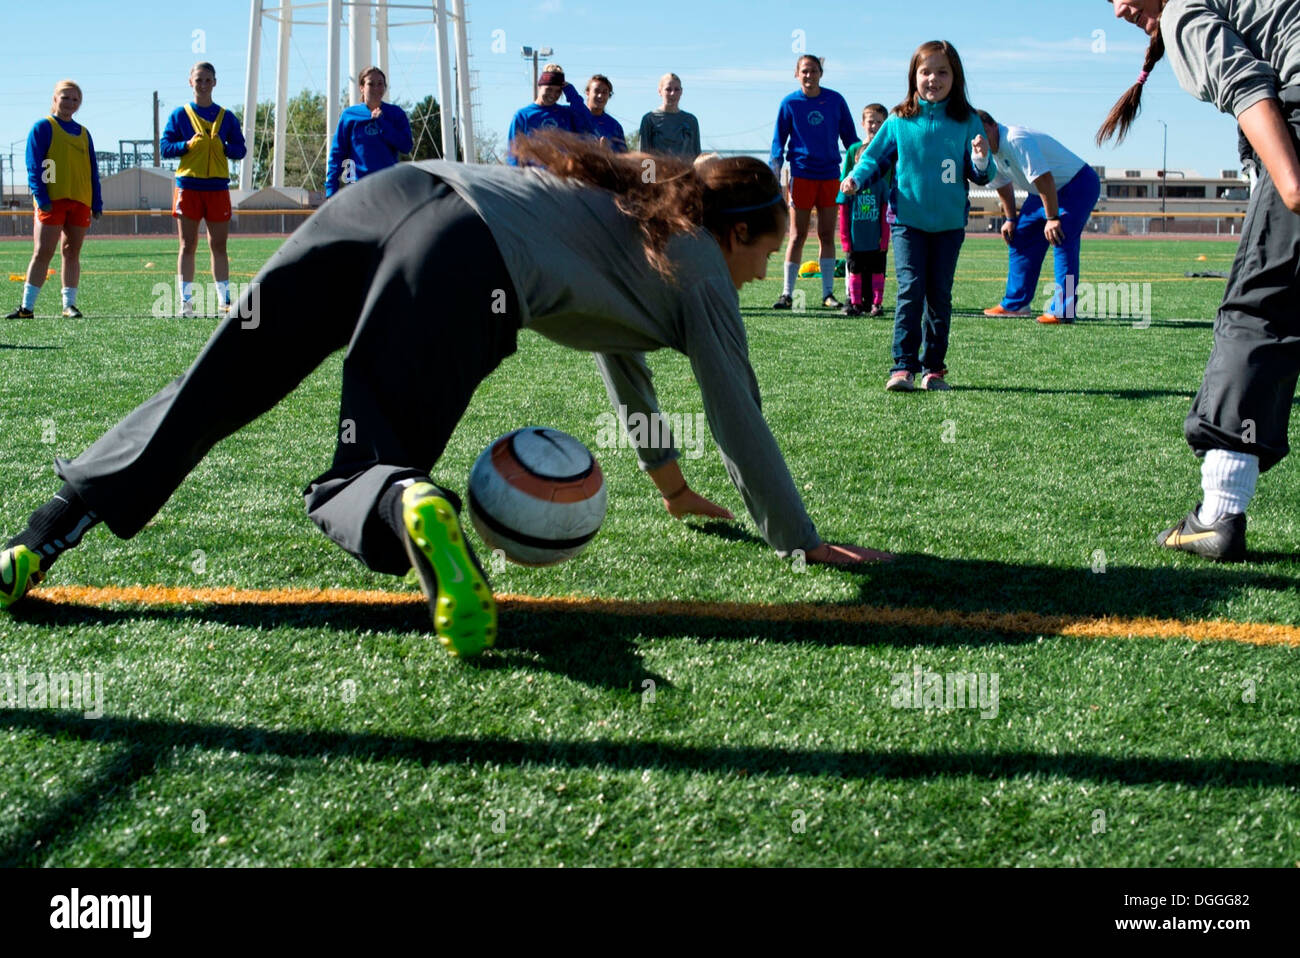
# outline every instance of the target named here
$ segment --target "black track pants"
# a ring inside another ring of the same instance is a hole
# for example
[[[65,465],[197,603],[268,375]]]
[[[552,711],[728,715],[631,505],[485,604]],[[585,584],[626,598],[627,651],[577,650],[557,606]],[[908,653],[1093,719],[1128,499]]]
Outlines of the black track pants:
[[[357,182],[329,201],[275,253],[187,371],[119,422],[74,461],[56,460],[56,470],[120,538],[131,538],[156,514],[195,465],[220,441],[276,405],[331,353],[346,346],[338,443],[332,467],[310,484],[304,495],[310,517],[339,545],[375,570],[401,575],[410,566],[401,544],[375,510],[381,495],[395,479],[429,474],[480,382],[515,348],[519,313],[511,281],[486,225],[452,189],[425,171],[401,165]]]

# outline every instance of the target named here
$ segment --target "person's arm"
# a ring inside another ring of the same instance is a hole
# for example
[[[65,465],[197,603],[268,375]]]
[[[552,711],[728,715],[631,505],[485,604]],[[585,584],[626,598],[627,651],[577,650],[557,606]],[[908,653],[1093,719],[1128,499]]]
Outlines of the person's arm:
[[[693,114],[688,114],[689,120],[689,128],[693,137],[694,147],[691,158],[693,159],[702,153],[702,138],[698,122],[698,118]]]
[[[890,116],[864,151],[850,174],[841,182],[841,192],[847,195],[852,195],[862,189],[872,185],[894,167],[897,157],[897,117]]]
[[[983,128],[978,116],[972,115],[966,131],[966,135],[970,146],[965,155],[965,175],[967,180],[981,186],[985,186],[992,182],[997,172],[997,166],[991,155],[988,142],[984,135]]]
[[[28,136],[25,157],[28,175],[29,190],[38,208],[47,212],[52,205],[47,185],[44,179],[44,162],[54,135],[50,126],[55,120],[41,120],[34,125]]]
[[[1275,99],[1266,99],[1255,102],[1238,116],[1240,126],[1287,207],[1293,212],[1300,214],[1300,165],[1287,123],[1282,113],[1279,101]]]
[[[774,134],[770,152],[769,165],[779,181],[784,159],[785,145],[789,138],[792,127],[791,119],[785,100],[779,107],[774,129]]]
[[[348,145],[347,118],[341,115],[333,137],[329,153],[325,182],[325,192],[326,198],[333,196],[340,188],[339,180],[343,169],[343,165],[349,154]]]
[[[852,112],[841,94],[839,95],[840,107],[840,118],[839,137],[846,151],[850,151],[852,147],[858,140],[858,134]]]
[[[571,83],[566,83],[564,91],[575,133],[590,135],[594,133],[594,118],[582,97]]]
[[[222,142],[224,153],[228,159],[241,160],[247,156],[247,146],[238,117],[230,111],[226,111],[221,128],[218,132]]]
[[[726,468],[765,541],[784,557],[801,550],[808,561],[841,564],[889,559],[888,555],[854,547],[836,546],[823,542],[807,513],[784,459],[762,413],[758,384],[748,357],[747,344],[737,294],[722,278],[702,282],[687,298],[686,307],[690,312],[685,325],[685,349],[702,396],[705,414]]]
[[[1049,243],[1058,247],[1064,240],[1064,234],[1061,226],[1058,197],[1055,180],[1052,174],[1048,172],[1041,175],[1033,181],[1044,206],[1046,221],[1044,228],[1044,234]]]
[[[644,152],[649,152],[654,150],[654,131],[650,113],[646,113],[643,117],[639,128],[638,147],[639,151]]]
[[[678,518],[693,514],[734,520],[730,511],[691,490],[677,462],[680,454],[668,423],[660,413],[650,371],[642,353],[622,354],[596,354],[594,358],[621,427],[635,446],[639,464],[659,490],[669,513]],[[628,423],[631,417],[638,417],[641,426],[633,429]]]
[[[194,132],[183,109],[176,109],[169,117],[160,136],[160,153],[163,158],[172,159],[177,159],[184,155],[189,149],[189,142]]]
[[[385,144],[397,154],[411,154],[413,146],[413,139],[408,117],[401,108],[393,104],[381,104],[381,115],[378,122],[380,137]]]
[[[527,135],[527,123],[524,110],[517,111],[512,119],[507,138],[507,165],[517,166],[519,161],[512,151],[511,146],[516,138]]]
[[[89,164],[92,186],[92,202],[91,206],[93,218],[99,219],[103,209],[103,200],[96,154],[93,140],[87,128],[86,132]]]
[[[996,190],[1004,219],[1000,232],[1006,242],[1010,245],[1015,226],[1015,222],[1017,218],[1017,210],[1013,183],[1009,181],[999,186]]]

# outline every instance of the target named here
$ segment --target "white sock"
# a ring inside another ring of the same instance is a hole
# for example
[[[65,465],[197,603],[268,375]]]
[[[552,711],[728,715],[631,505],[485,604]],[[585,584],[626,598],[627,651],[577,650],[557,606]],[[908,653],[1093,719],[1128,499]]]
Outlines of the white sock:
[[[25,282],[24,285],[22,299],[22,308],[29,310],[33,310],[38,296],[41,290],[41,286],[34,286]]]
[[[787,262],[784,265],[784,284],[783,291],[784,295],[790,296],[793,292],[800,264]]]
[[[229,305],[230,301],[229,288],[229,281],[223,281],[217,280],[215,283],[219,298],[219,302],[223,304]]]
[[[65,309],[75,305],[77,292],[77,287],[62,287],[62,302]]]
[[[824,258],[819,260],[823,291],[823,299],[833,294],[834,284],[834,273],[836,265],[836,260],[833,256],[832,258]]]
[[[1202,466],[1202,485],[1204,497],[1198,517],[1201,522],[1208,525],[1229,514],[1244,513],[1255,491],[1259,473],[1259,458],[1254,455],[1222,449],[1213,449],[1206,452]]]

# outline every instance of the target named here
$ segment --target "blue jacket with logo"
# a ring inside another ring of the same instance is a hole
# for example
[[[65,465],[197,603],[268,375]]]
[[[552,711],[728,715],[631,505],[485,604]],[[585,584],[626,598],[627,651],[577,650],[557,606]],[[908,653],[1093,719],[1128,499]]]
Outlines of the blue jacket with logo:
[[[808,97],[799,89],[782,100],[778,113],[771,153],[771,167],[779,173],[788,141],[788,155],[792,175],[803,179],[822,180],[837,179],[840,169],[839,140],[847,148],[858,139],[852,114],[845,100],[839,93],[823,87],[817,97]]]

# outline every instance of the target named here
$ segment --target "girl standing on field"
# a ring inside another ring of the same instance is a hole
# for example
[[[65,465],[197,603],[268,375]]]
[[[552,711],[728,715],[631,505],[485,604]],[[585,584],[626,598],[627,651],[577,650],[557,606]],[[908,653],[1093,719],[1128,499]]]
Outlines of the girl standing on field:
[[[55,85],[51,115],[38,121],[29,133],[26,151],[29,188],[36,208],[34,220],[34,252],[27,270],[20,306],[6,315],[7,320],[33,318],[35,303],[46,278],[49,265],[62,233],[61,266],[63,317],[83,318],[76,305],[80,269],[79,254],[92,218],[100,218],[103,205],[93,143],[87,130],[71,119],[82,103],[82,89],[72,80],[64,80]]]
[[[912,55],[908,73],[908,93],[866,149],[856,168],[841,183],[841,192],[850,196],[880,180],[896,167],[894,243],[898,287],[893,354],[894,363],[885,389],[892,391],[913,391],[917,372],[922,374],[921,388],[933,391],[951,389],[945,379],[953,281],[968,218],[967,179],[981,186],[988,183],[994,170],[980,120],[968,102],[964,71],[956,49],[943,40],[924,43]]]
[[[85,531],[101,520],[119,537],[130,538],[142,529],[213,446],[277,404],[332,353],[344,348],[340,421],[346,423],[331,466],[304,493],[309,515],[332,540],[375,570],[400,576],[414,566],[430,604],[438,637],[454,654],[473,655],[494,642],[497,615],[493,595],[461,532],[457,495],[434,485],[429,475],[480,382],[513,350],[522,327],[574,349],[593,352],[618,410],[660,416],[645,352],[668,347],[688,356],[722,460],[764,539],[782,555],[800,553],[810,562],[850,564],[891,558],[886,554],[821,541],[761,410],[757,381],[748,354],[738,292],[748,281],[764,278],[768,257],[779,248],[788,224],[779,186],[765,162],[743,156],[699,163],[659,155],[657,181],[643,180],[645,153],[615,154],[586,135],[544,132],[514,142],[524,168],[429,161],[399,166],[360,180],[327,203],[274,254],[187,372],[164,387],[73,460],[55,460],[64,485],[0,551],[0,610],[14,604]],[[653,435],[638,440],[638,457],[671,514],[731,518],[730,512],[689,488],[672,445]]]
[[[604,74],[595,74],[590,79],[586,87],[587,105],[592,117],[592,132],[600,141],[614,152],[623,153],[628,151],[623,127],[614,117],[605,111],[613,92],[612,82]]]
[[[862,190],[853,198],[838,193],[840,238],[847,259],[846,284],[849,303],[844,310],[846,316],[881,316],[888,246],[892,219],[888,207],[893,181],[892,175],[876,182],[871,188]],[[844,160],[840,178],[847,177],[887,119],[887,110],[882,104],[874,103],[864,108],[862,118],[865,140],[849,147]],[[867,308],[865,286],[869,282],[872,304]]]
[[[1234,116],[1262,165],[1214,328],[1214,342],[1202,383],[1184,423],[1185,438],[1201,461],[1202,502],[1180,521],[1157,535],[1158,545],[1218,560],[1243,560],[1246,556],[1246,512],[1259,476],[1288,455],[1288,425],[1300,369],[1300,313],[1296,312],[1300,296],[1300,4],[1285,0],[1132,0],[1114,3],[1115,15],[1139,26],[1151,39],[1138,80],[1114,107],[1097,135],[1099,144],[1117,133],[1122,141],[1139,110],[1143,86],[1155,65],[1167,52],[1179,84],[1191,94]]]
[[[676,73],[666,73],[659,79],[658,92],[661,98],[660,107],[643,115],[639,130],[639,151],[665,153],[692,160],[702,152],[700,129],[697,118],[692,114],[680,109],[680,101],[683,91],[683,83]]]
[[[190,70],[189,83],[195,94],[193,101],[173,111],[161,136],[160,150],[163,158],[180,159],[174,189],[173,216],[177,219],[180,244],[178,259],[178,285],[181,302],[180,315],[192,316],[195,312],[192,300],[196,250],[200,223],[206,220],[213,276],[217,291],[220,312],[227,313],[230,305],[227,241],[232,212],[229,187],[230,173],[228,159],[243,159],[247,151],[239,120],[213,101],[212,92],[216,82],[215,67],[209,62],[198,62]]]
[[[783,290],[773,309],[792,309],[792,296],[813,211],[817,211],[819,260],[822,283],[822,306],[839,310],[843,305],[834,298],[835,238],[840,140],[847,149],[857,141],[851,110],[838,92],[820,86],[823,68],[819,57],[804,55],[797,60],[795,74],[801,87],[783,99],[778,110],[770,161],[773,170],[779,179],[788,145],[791,174],[788,203],[792,207],[791,231],[784,264]]]

